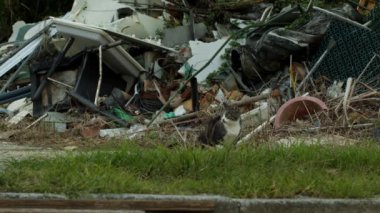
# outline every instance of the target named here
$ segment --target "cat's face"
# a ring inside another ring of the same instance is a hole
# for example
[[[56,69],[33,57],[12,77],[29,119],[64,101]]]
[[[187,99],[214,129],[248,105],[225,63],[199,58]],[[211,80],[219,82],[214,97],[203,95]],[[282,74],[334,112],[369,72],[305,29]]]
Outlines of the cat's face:
[[[224,104],[225,111],[224,115],[225,117],[226,118],[233,121],[238,121],[240,118],[241,113],[240,112],[238,108],[236,107],[231,106]]]

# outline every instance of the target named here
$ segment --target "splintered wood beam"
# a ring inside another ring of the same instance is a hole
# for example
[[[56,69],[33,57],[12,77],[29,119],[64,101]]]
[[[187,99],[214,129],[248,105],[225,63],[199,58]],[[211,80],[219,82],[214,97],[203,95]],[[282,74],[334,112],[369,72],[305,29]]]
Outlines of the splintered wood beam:
[[[80,210],[82,209],[87,210],[132,210],[155,211],[166,211],[189,212],[213,212],[216,207],[216,201],[198,201],[176,200],[0,200],[0,213],[2,209],[24,209],[28,208],[37,209],[46,209],[67,210],[71,209]]]

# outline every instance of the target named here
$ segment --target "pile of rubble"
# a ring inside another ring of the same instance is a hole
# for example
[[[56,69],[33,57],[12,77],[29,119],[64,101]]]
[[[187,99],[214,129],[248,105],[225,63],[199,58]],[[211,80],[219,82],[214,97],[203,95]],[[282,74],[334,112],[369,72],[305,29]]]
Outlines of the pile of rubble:
[[[223,4],[217,2],[153,0],[138,1],[120,0],[75,0],[71,11],[64,16],[30,24],[20,21],[13,26],[14,32],[7,43],[0,44],[0,94],[1,114],[6,125],[15,134],[40,126],[58,132],[66,132],[74,130],[83,137],[124,137],[132,139],[143,135],[148,131],[168,132],[166,139],[174,133],[184,141],[194,141],[204,126],[210,126],[210,118],[223,114],[222,102],[239,109],[242,130],[239,134],[238,144],[251,141],[254,136],[265,129],[275,132],[313,132],[327,130],[367,129],[370,137],[379,139],[380,103],[380,20],[378,14],[380,4],[371,0],[361,0],[356,4],[343,4],[329,10],[314,6],[312,1],[307,5],[290,5],[277,12],[273,4],[259,1],[238,1],[234,4]],[[223,20],[209,24],[209,19],[216,14],[223,14]]]

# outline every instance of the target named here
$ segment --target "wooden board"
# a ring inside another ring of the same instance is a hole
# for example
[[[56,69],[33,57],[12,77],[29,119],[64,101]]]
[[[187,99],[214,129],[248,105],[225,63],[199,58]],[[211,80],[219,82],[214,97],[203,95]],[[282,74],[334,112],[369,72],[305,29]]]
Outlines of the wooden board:
[[[153,211],[168,212],[166,211],[175,212],[213,212],[216,206],[216,202],[212,201],[180,201],[176,200],[174,201],[168,200],[164,201],[152,200],[0,200],[0,212],[2,212],[1,209],[29,209],[27,208],[36,209],[58,209],[63,210],[67,209],[80,210],[134,210]]]

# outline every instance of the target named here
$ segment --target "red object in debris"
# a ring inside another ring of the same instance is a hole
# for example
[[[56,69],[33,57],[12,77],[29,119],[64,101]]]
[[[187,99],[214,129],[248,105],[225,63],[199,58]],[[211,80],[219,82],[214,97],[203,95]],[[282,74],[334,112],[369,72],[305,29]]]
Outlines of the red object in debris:
[[[277,111],[275,120],[274,125],[275,129],[280,128],[284,123],[295,120],[295,119],[304,117],[309,115],[309,113],[312,115],[317,112],[323,111],[328,109],[327,105],[324,102],[317,98],[308,96],[300,96],[302,97],[297,97],[288,101],[280,107],[281,108]]]
[[[98,136],[101,129],[100,127],[84,127],[84,128],[80,130],[80,133],[82,137],[87,138],[94,138]]]

